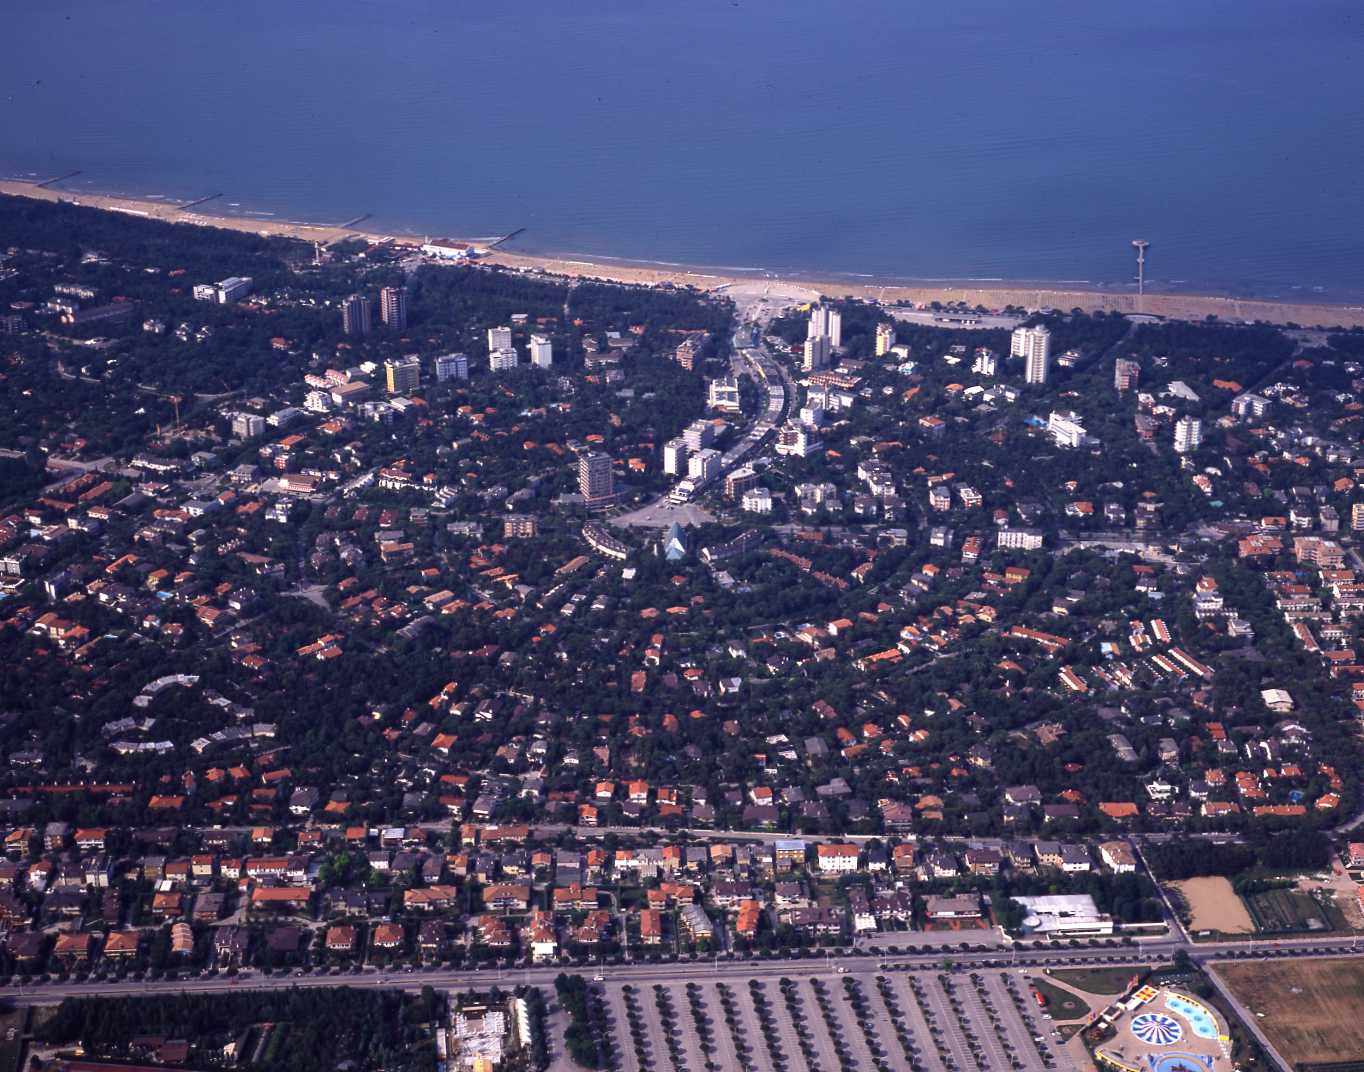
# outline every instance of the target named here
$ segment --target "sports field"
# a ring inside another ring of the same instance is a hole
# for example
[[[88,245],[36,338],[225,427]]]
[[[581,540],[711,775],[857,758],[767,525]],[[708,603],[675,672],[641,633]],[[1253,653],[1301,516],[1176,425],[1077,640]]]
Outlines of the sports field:
[[[1219,964],[1216,969],[1252,1014],[1264,1014],[1257,1021],[1281,1055],[1296,1067],[1299,1063],[1348,1061],[1364,1055],[1364,960],[1346,959],[1295,959],[1271,962],[1243,962]]]
[[[1231,884],[1225,877],[1209,876],[1168,883],[1188,906],[1190,917],[1190,930],[1194,932],[1205,930],[1217,931],[1226,934],[1249,934],[1254,932],[1255,925],[1244,904],[1234,891]]]

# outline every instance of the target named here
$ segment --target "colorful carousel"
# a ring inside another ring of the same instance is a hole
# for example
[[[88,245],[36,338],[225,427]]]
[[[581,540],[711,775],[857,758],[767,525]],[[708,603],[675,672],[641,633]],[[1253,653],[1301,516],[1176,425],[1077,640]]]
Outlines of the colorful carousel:
[[[1095,1056],[1101,1066],[1119,1072],[1231,1072],[1230,1043],[1223,1023],[1215,1011],[1187,994],[1172,990],[1146,986],[1102,1014],[1114,1033],[1094,1049]]]

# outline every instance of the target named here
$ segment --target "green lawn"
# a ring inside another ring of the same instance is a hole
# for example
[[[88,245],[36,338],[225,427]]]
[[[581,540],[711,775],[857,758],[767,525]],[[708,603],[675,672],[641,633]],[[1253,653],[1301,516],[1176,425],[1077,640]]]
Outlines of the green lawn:
[[[1051,976],[1087,993],[1106,996],[1120,993],[1126,990],[1133,977],[1144,975],[1148,968],[1144,966],[1125,966],[1127,967],[1053,970]]]
[[[1076,996],[1055,986],[1040,976],[1032,976],[1030,983],[1049,1001],[1044,1011],[1058,1021],[1080,1019],[1090,1013],[1090,1007],[1082,1000]]]

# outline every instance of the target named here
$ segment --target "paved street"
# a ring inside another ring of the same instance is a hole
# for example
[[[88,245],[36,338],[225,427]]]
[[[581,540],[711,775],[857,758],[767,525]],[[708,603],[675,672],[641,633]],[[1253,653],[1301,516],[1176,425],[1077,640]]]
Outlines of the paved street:
[[[692,1006],[707,1029],[711,1058],[723,1069],[739,1067],[738,1050],[747,1046],[753,1067],[773,1067],[778,1056],[787,1072],[817,1072],[838,1067],[840,1049],[859,1068],[885,1067],[906,1072],[991,1072],[1012,1067],[1023,1072],[1080,1072],[1078,1049],[1062,1046],[1028,998],[1026,975],[1043,967],[1167,963],[1177,949],[1185,949],[1195,960],[1211,962],[1232,952],[1249,953],[1244,943],[1203,944],[1161,941],[1122,949],[1061,948],[1014,954],[1003,950],[872,957],[691,961],[603,966],[550,966],[521,969],[408,971],[366,971],[356,974],[246,974],[236,977],[12,984],[0,992],[18,1006],[50,1004],[69,996],[124,996],[346,986],[418,990],[424,986],[453,991],[522,984],[540,985],[552,998],[554,978],[563,971],[582,973],[601,989],[619,1069],[636,1072],[642,1067],[635,1054],[637,1037],[653,1069],[671,1067],[667,1031],[658,1003],[670,1004],[672,1031],[687,1069],[708,1067]],[[1331,939],[1255,943],[1255,959],[1320,951],[1355,956],[1355,942]],[[552,1068],[565,1071],[572,1066],[561,1049],[566,1021],[551,999],[549,1025]],[[1263,1044],[1269,1046],[1252,1014],[1233,997],[1214,970],[1208,974]],[[639,1026],[632,1028],[626,1009],[631,1000],[640,1013]],[[776,1032],[770,1044],[763,1029],[764,1014]],[[790,979],[793,1008],[780,982]],[[808,1037],[809,1057],[800,1048],[801,1031]],[[867,1014],[859,1020],[854,1004],[862,1002]],[[766,1013],[754,1000],[753,981]],[[726,1015],[726,990],[733,1017]]]
[[[947,960],[960,970],[1126,963],[1156,963],[1168,960],[1181,948],[1197,961],[1216,960],[1236,951],[1256,960],[1300,954],[1364,955],[1354,939],[1320,938],[1254,942],[1253,955],[1245,942],[1189,943],[1165,939],[1122,948],[1055,948],[1015,951],[1002,947],[889,956],[834,956],[793,959],[680,960],[675,962],[636,962],[617,965],[554,965],[525,968],[441,969],[431,971],[365,970],[359,973],[262,974],[253,970],[236,976],[184,977],[174,979],[55,981],[43,984],[11,982],[0,993],[21,1004],[52,1004],[68,996],[130,996],[151,993],[211,993],[242,989],[348,986],[401,988],[414,991],[428,985],[441,989],[462,989],[495,984],[505,987],[521,984],[550,985],[562,971],[604,976],[604,981],[640,985],[695,981],[736,981],[746,987],[749,979],[809,978],[819,977],[835,979],[848,975],[867,980],[887,971],[938,969]]]

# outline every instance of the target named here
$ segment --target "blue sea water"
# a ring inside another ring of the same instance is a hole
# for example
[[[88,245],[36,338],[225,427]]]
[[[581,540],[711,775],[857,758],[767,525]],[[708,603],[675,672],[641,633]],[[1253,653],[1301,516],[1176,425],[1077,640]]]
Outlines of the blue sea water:
[[[1151,241],[1148,275],[1160,284],[1264,294],[1364,291],[1364,6],[1357,0],[1165,0],[1089,3],[1078,0],[688,0],[501,0],[240,0],[228,5],[166,0],[14,0],[0,14],[0,174],[83,172],[65,188],[182,197],[225,192],[211,207],[332,223],[372,212],[368,227],[477,237],[526,228],[516,248],[705,265],[897,278],[993,278],[1128,283],[1133,271],[1132,238]]]

